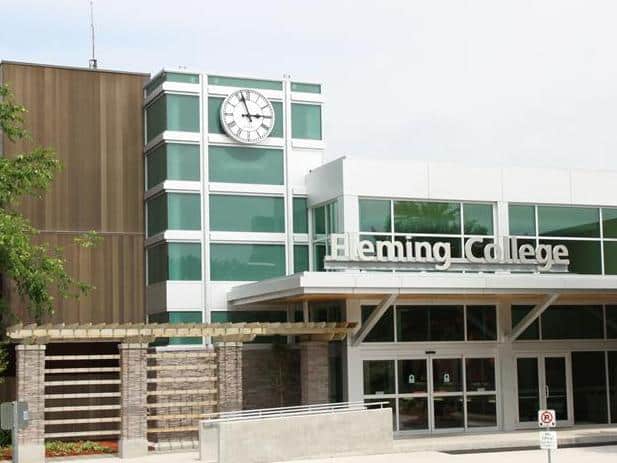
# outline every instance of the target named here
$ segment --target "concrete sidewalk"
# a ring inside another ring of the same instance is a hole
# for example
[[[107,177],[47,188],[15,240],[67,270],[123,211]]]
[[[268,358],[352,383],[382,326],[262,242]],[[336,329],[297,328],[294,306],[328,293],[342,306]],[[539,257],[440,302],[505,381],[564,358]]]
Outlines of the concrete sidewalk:
[[[409,452],[395,454],[328,458],[301,460],[295,460],[293,463],[496,463],[547,463],[546,451],[534,450],[527,451],[504,451],[492,453],[479,453],[454,455],[437,451]],[[603,446],[560,449],[553,453],[553,463],[615,463],[617,459],[617,445],[615,446]],[[51,463],[167,463],[194,463],[198,461],[198,454],[194,452],[184,452],[180,453],[160,453],[152,454],[146,457],[127,460],[111,457],[56,459],[47,460]],[[278,462],[282,463],[291,463],[293,462]]]

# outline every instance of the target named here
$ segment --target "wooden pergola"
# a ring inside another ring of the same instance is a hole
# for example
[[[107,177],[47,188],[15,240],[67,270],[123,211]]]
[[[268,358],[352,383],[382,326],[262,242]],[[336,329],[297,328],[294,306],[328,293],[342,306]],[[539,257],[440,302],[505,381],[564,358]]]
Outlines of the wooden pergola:
[[[356,326],[356,322],[346,322],[328,323],[324,322],[264,323],[247,323],[159,324],[155,323],[143,324],[73,324],[15,325],[7,329],[8,339],[25,344],[42,344],[62,342],[130,342],[149,343],[158,338],[189,337],[210,337],[217,341],[234,342],[248,342],[254,340],[256,336],[302,336],[314,341],[335,341],[344,339]]]

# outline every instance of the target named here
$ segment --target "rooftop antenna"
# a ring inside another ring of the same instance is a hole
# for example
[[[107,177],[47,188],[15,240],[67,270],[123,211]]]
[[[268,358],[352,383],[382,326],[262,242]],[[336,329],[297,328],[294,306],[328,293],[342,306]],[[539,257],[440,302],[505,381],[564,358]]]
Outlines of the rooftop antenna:
[[[90,3],[90,17],[91,39],[91,58],[89,61],[89,69],[97,69],[98,65],[97,60],[95,57],[95,39],[94,16],[94,4],[93,0],[90,0],[89,5]]]

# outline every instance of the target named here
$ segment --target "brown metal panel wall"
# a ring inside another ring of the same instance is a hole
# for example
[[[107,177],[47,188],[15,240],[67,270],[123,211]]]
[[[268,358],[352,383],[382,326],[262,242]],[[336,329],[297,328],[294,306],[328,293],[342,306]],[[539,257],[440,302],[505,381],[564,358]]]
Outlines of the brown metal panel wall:
[[[64,247],[69,274],[96,286],[91,294],[77,301],[58,299],[56,314],[48,321],[69,323],[106,322],[141,322],[145,321],[144,298],[144,214],[143,201],[144,179],[143,144],[143,85],[148,75],[55,67],[5,62],[1,66],[3,82],[11,87],[17,101],[27,107],[26,126],[32,135],[33,142],[10,143],[3,139],[5,155],[9,157],[32,148],[35,144],[53,148],[64,166],[43,198],[26,198],[19,208],[41,232],[41,240]],[[96,249],[83,249],[75,246],[72,241],[80,232],[95,230],[104,238]],[[11,291],[11,305],[17,310],[23,305]]]

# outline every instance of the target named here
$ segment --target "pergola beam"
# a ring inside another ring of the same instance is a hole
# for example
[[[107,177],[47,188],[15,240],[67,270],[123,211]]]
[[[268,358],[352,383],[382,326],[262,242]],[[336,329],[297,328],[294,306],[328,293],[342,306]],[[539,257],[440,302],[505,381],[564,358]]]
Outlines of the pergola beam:
[[[391,294],[386,296],[372,312],[367,320],[362,324],[361,328],[355,336],[351,344],[355,347],[359,345],[365,339],[368,334],[394,302],[398,295],[396,294]]]
[[[52,342],[82,341],[95,342],[116,341],[120,342],[145,343],[151,342],[157,338],[180,337],[212,337],[222,341],[249,341],[258,336],[280,335],[285,336],[301,335],[316,336],[320,338],[342,339],[355,328],[356,323],[345,322],[335,323],[313,322],[301,322],[299,323],[225,323],[181,324],[132,324],[94,325],[90,324],[80,325],[16,325],[7,329],[7,335],[11,340],[31,344],[46,344]]]
[[[511,335],[511,340],[514,341],[552,304],[559,298],[559,294],[554,293],[546,296],[543,301],[539,303],[521,320],[519,322],[513,329]]]

